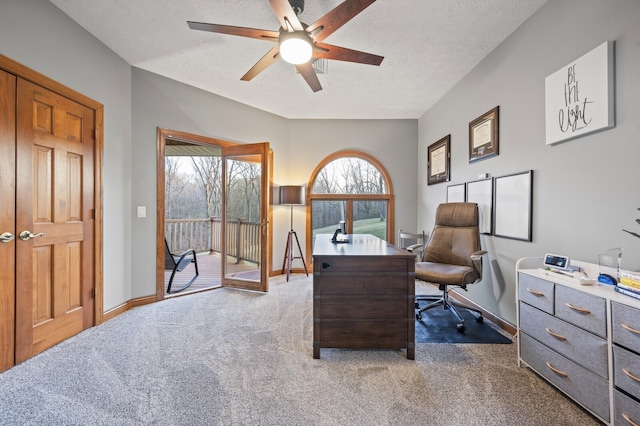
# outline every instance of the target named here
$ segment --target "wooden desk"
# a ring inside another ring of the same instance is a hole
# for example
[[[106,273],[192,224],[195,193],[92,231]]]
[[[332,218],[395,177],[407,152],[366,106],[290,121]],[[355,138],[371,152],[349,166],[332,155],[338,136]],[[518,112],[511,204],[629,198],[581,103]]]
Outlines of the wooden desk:
[[[381,348],[396,349],[407,348],[407,358],[413,360],[415,355],[415,315],[414,311],[415,279],[415,256],[372,235],[355,234],[349,235],[350,243],[334,244],[330,242],[332,235],[323,234],[316,237],[313,253],[313,309],[314,325],[313,358],[320,359],[320,348]]]

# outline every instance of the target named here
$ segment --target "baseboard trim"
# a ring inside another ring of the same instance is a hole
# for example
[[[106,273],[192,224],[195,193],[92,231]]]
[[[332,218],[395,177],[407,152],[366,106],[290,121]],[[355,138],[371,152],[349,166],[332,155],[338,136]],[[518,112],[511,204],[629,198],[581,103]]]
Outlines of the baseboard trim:
[[[517,328],[515,326],[499,317],[486,310],[481,306],[477,304],[471,300],[460,294],[453,291],[449,292],[449,296],[464,304],[466,304],[482,312],[483,316],[488,319],[497,326],[512,336],[515,336],[517,332]]]
[[[105,322],[135,307],[136,307],[157,302],[156,296],[147,296],[145,297],[132,299],[114,308],[104,312],[103,317],[103,322]]]

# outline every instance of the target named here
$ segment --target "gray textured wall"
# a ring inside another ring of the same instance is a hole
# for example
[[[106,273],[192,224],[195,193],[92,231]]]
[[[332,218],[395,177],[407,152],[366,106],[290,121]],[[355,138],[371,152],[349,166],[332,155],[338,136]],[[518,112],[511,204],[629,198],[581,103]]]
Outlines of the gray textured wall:
[[[624,247],[623,268],[640,270],[640,240],[621,232],[622,227],[640,230],[634,219],[640,218],[640,199],[637,188],[640,153],[640,117],[638,113],[640,54],[640,3],[636,0],[550,0],[535,14],[484,60],[419,120],[419,158],[427,158],[427,146],[448,134],[452,135],[451,184],[475,180],[482,172],[497,176],[534,169],[533,212],[533,242],[525,242],[496,237],[483,237],[492,266],[492,275],[465,294],[481,305],[510,322],[515,323],[515,263],[522,256],[542,256],[547,252],[565,254],[580,260],[597,263],[599,253],[614,247]],[[551,146],[545,145],[544,78],[607,40],[616,40],[616,91],[617,123],[615,128]],[[468,164],[468,122],[496,106],[500,105],[500,156]],[[426,186],[426,170],[421,169],[418,181],[419,191],[418,219],[421,227],[430,228],[434,221],[435,206],[446,199],[446,184]]]

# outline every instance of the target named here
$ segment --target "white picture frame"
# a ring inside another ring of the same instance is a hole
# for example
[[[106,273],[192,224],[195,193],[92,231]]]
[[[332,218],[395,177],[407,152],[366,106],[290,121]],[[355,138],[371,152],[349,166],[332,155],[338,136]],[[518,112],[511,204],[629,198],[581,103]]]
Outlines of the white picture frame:
[[[533,170],[498,177],[494,177],[494,236],[526,241],[532,241],[532,202]]]
[[[464,182],[460,184],[448,185],[447,188],[447,194],[446,201],[447,203],[454,202],[465,202],[466,186]]]
[[[494,178],[490,177],[466,183],[466,201],[478,204],[480,224],[480,233],[489,235],[493,234],[493,179]]]

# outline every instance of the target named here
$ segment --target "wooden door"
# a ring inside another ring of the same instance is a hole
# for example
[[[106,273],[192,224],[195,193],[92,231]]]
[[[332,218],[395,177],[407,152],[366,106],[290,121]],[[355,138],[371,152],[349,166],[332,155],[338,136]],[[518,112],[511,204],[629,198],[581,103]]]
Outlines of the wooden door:
[[[10,74],[0,70],[0,372],[11,368],[14,364],[15,300],[15,178],[15,107],[16,77]]]
[[[268,288],[269,251],[267,246],[268,242],[268,218],[270,166],[269,143],[246,144],[222,147],[223,175],[223,211],[222,286],[266,292]],[[238,220],[241,215],[246,221]],[[251,250],[252,254],[244,255]],[[245,206],[239,210],[237,206]]]
[[[16,178],[16,335],[15,362],[19,363],[94,324],[94,297],[95,293],[94,270],[94,185],[95,119],[93,110],[18,77],[17,85]]]

